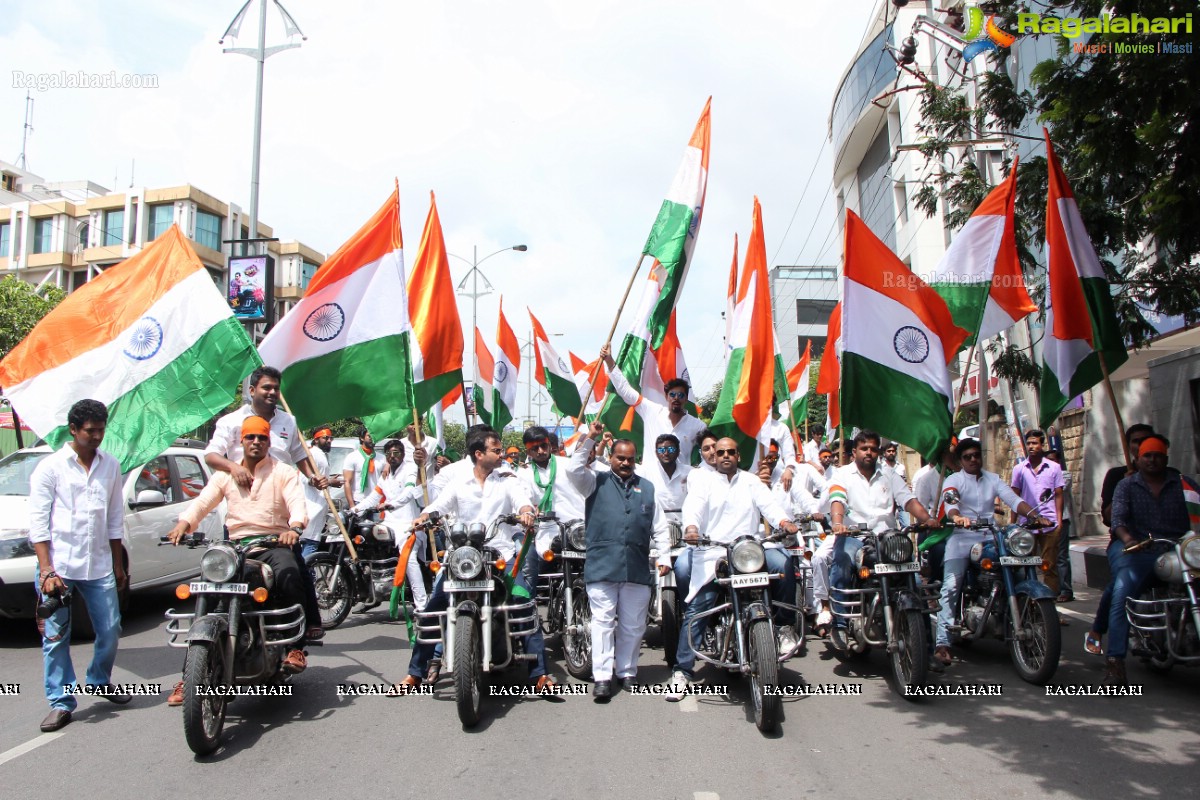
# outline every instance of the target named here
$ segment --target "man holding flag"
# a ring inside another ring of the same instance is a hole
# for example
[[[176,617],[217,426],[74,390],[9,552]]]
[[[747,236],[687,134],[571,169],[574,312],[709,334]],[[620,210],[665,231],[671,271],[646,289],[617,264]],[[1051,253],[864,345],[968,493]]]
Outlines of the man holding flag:
[[[678,439],[680,448],[680,457],[686,464],[691,462],[692,452],[698,441],[698,436],[706,427],[705,422],[687,412],[690,387],[687,381],[677,377],[665,385],[667,404],[663,405],[647,398],[631,386],[612,358],[610,346],[606,344],[601,350],[601,355],[608,370],[611,383],[619,398],[641,417],[643,428],[643,453],[649,453],[660,435],[670,433]]]

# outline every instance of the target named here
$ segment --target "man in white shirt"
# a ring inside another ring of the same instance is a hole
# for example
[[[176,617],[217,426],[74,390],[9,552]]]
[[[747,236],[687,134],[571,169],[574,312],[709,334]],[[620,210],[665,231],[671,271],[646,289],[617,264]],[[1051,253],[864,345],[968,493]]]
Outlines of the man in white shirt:
[[[809,426],[809,434],[810,438],[804,443],[803,450],[803,456],[805,461],[814,465],[820,462],[820,452],[822,448],[821,441],[823,439],[825,432],[824,426],[820,424],[814,424]]]
[[[371,435],[366,428],[361,426],[356,430],[359,446],[356,450],[347,455],[343,463],[344,492],[348,506],[353,506],[360,500],[369,496],[375,489],[383,475],[385,462],[381,454],[377,453]]]
[[[738,469],[738,447],[734,439],[724,438],[717,442],[715,453],[717,474],[705,482],[705,492],[689,492],[683,507],[684,538],[690,544],[698,544],[701,532],[714,542],[729,543],[744,535],[762,536],[762,517],[787,533],[796,533],[798,529],[757,476]],[[695,650],[701,642],[707,620],[694,618],[714,607],[718,593],[714,580],[717,562],[727,554],[725,548],[714,547],[692,552],[691,566],[692,572],[684,620],[680,633],[675,670],[671,679],[673,691],[666,696],[667,701],[679,701],[686,695],[686,686],[694,680]],[[785,578],[771,583],[772,598],[792,603],[796,594],[789,557],[780,549],[767,549],[765,569],[772,573],[782,573]],[[781,628],[781,635],[790,645],[795,639],[794,628],[789,634]]]
[[[903,479],[907,482],[907,473],[906,468],[903,462],[898,461],[898,446],[896,442],[892,441],[886,441],[883,451],[883,459],[885,466],[893,470]]]
[[[616,365],[611,355],[610,347],[606,344],[601,350],[613,388],[621,399],[638,413],[642,420],[643,428],[643,446],[638,450],[644,460],[648,458],[648,454],[660,434],[669,433],[675,435],[680,444],[680,458],[686,465],[691,463],[693,450],[698,442],[699,434],[707,428],[702,420],[687,413],[689,386],[688,382],[680,377],[667,382],[664,388],[667,404],[663,405],[645,397],[632,387]]]
[[[543,426],[531,426],[524,431],[522,440],[528,459],[527,466],[517,470],[517,475],[539,514],[554,513],[560,522],[567,522],[585,519],[585,496],[582,486],[574,479],[568,466],[569,458],[552,454],[555,444],[552,436]],[[542,561],[541,555],[550,549],[554,536],[559,533],[559,526],[550,520],[540,524],[536,533],[533,553],[524,560],[525,574],[531,586],[536,586]]]
[[[504,449],[497,434],[489,429],[476,431],[467,441],[466,448],[473,466],[470,474],[451,481],[433,502],[413,522],[414,526],[422,526],[433,513],[451,513],[463,524],[481,523],[490,527],[499,516],[518,513],[527,532],[532,528],[534,509],[520,480],[511,474],[500,473],[497,468],[503,460]],[[525,652],[536,657],[530,664],[530,679],[536,681],[537,692],[553,688],[557,683],[547,674],[543,638],[540,626],[534,626],[534,631],[525,638]],[[426,675],[436,644],[414,644],[407,676],[393,687],[393,694],[403,693],[420,684]],[[507,563],[511,574],[515,567],[516,544],[502,532],[487,542]],[[442,569],[435,581],[426,606],[428,612],[442,611],[448,607],[449,597],[442,589],[446,571]],[[516,584],[532,595],[533,590],[522,573],[517,573],[512,575]]]
[[[964,439],[957,446],[956,453],[962,464],[962,469],[948,477],[944,484],[942,499],[946,506],[945,513],[957,526],[947,542],[944,557],[943,580],[941,592],[941,609],[938,614],[934,658],[945,666],[951,663],[949,627],[954,621],[959,598],[959,588],[966,572],[969,554],[974,544],[985,541],[991,537],[991,532],[963,529],[977,519],[993,519],[997,497],[1016,512],[1026,516],[1036,516],[1036,510],[1026,503],[996,474],[982,470],[981,444],[975,439]],[[1036,524],[1049,526],[1048,522],[1038,516],[1035,520]]]
[[[67,421],[72,440],[37,464],[30,478],[29,513],[29,539],[37,556],[39,606],[56,597],[63,604],[43,621],[43,657],[46,698],[52,710],[40,725],[42,732],[53,732],[69,724],[78,701],[68,688],[76,686],[76,675],[70,655],[71,592],[80,592],[95,631],[94,653],[85,677],[88,690],[116,704],[127,704],[132,698],[110,685],[121,631],[118,590],[127,584],[123,550],[124,518],[123,485],[118,460],[98,449],[105,435],[108,412],[104,404],[94,400],[80,400],[69,409]]]
[[[300,432],[292,415],[279,408],[281,373],[271,366],[261,366],[252,372],[249,381],[249,402],[218,419],[215,425],[213,436],[204,452],[205,463],[212,469],[229,473],[237,485],[247,489],[253,484],[253,475],[240,464],[244,454],[242,443],[242,424],[248,416],[258,416],[268,420],[271,426],[269,455],[279,462],[296,467],[308,478],[312,477],[311,467],[307,460]]]
[[[672,434],[661,434],[655,442],[655,456],[653,460],[647,459],[635,469],[637,474],[645,478],[655,486],[655,497],[668,521],[680,524],[682,517],[682,507],[688,491],[688,477],[695,469],[679,462],[680,451],[678,439]]]
[[[750,473],[757,474],[762,452],[769,450],[773,444],[775,448],[777,462],[785,466],[795,462],[797,453],[794,438],[791,431],[779,417],[780,413],[777,406],[772,406],[772,417],[763,427],[756,442],[761,446],[755,448],[754,456],[749,469]]]
[[[328,454],[331,450],[332,432],[327,426],[314,431],[310,452],[317,471],[304,485],[305,497],[309,521],[301,538],[301,559],[305,559],[318,549],[328,516],[329,506],[323,489],[328,486],[340,487],[343,483],[343,476],[329,477]],[[325,479],[324,485],[321,485],[320,477]]]

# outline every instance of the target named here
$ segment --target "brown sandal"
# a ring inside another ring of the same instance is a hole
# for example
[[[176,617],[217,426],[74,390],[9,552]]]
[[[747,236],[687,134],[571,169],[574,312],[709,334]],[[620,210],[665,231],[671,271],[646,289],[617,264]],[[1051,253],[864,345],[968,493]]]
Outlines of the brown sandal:
[[[1089,654],[1098,656],[1102,656],[1104,653],[1101,636],[1093,631],[1086,632],[1084,643],[1084,650]]]

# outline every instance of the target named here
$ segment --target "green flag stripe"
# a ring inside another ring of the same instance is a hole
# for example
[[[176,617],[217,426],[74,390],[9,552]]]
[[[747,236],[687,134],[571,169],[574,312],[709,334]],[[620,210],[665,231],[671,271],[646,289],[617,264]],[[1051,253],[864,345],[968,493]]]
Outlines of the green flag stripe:
[[[842,360],[842,385],[841,408],[843,424],[873,431],[913,448],[932,462],[952,436],[952,421],[947,399],[921,380],[879,364],[853,352],[844,352]]]

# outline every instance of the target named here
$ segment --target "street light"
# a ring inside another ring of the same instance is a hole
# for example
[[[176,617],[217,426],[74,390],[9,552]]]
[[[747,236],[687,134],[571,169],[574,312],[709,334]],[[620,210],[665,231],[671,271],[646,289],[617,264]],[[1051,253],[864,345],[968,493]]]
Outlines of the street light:
[[[480,293],[479,288],[479,279],[482,274],[478,269],[478,265],[496,255],[510,250],[524,252],[529,249],[524,243],[499,249],[480,260],[477,255],[477,245],[473,247],[473,258],[469,261],[464,257],[451,253],[447,253],[448,257],[453,257],[471,265],[471,269],[457,286],[457,294],[472,298],[472,329],[470,337],[471,343],[472,365],[476,363],[475,338],[474,332],[477,327],[477,302],[478,298],[492,292],[492,286],[484,276],[483,280],[486,288]],[[471,292],[467,291],[468,279],[472,282]]]
[[[533,331],[531,329],[528,340],[518,340],[521,347],[522,357],[528,359],[526,363],[530,365],[534,364],[535,355],[534,348],[535,347]],[[527,419],[532,419],[532,409],[533,399],[532,380],[533,370],[532,368],[527,371]],[[561,337],[565,334],[559,333],[548,333],[547,337]],[[525,354],[525,347],[529,347],[529,355]],[[538,424],[540,424],[540,406],[539,409],[539,419]]]

